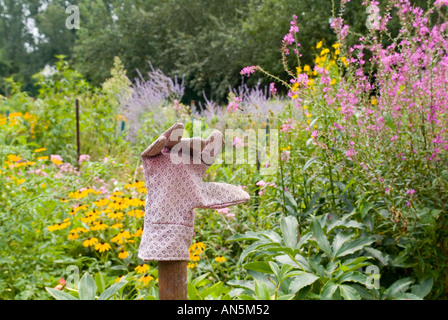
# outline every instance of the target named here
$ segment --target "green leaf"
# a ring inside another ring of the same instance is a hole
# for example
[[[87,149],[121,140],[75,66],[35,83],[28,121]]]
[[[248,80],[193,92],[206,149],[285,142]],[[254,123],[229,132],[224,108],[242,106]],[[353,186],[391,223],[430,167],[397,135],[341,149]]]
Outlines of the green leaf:
[[[45,287],[46,291],[57,300],[79,300],[69,294],[59,290],[53,288]]]
[[[100,271],[95,274],[95,282],[97,286],[98,290],[98,293],[102,293],[105,289],[105,284],[104,279]]]
[[[269,241],[265,240],[260,240],[262,241],[258,241],[250,245],[245,249],[243,251],[241,254],[237,264],[240,265],[244,260],[247,256],[258,251],[260,251],[261,248],[268,246],[273,245],[273,243]]]
[[[197,277],[193,280],[191,281],[192,285],[196,287],[200,287],[204,285],[208,282],[207,277],[209,274],[209,272]]]
[[[350,272],[345,273],[341,276],[338,279],[338,283],[349,282],[356,282],[361,284],[364,285],[367,283],[367,276],[364,274],[363,273],[350,271]]]
[[[373,205],[368,202],[365,202],[361,205],[360,210],[361,218],[364,219],[364,218],[367,214],[369,211],[369,210],[374,208]]]
[[[350,254],[351,254],[362,249],[366,246],[371,244],[371,243],[375,242],[375,239],[368,237],[364,237],[366,238],[361,238],[355,239],[344,244],[341,247],[334,255],[335,258],[344,256]]]
[[[279,266],[274,262],[270,261],[268,262],[270,269],[271,269],[273,274],[277,277],[277,279],[281,280],[280,270]],[[258,271],[260,270],[256,270],[254,271]]]
[[[231,280],[227,282],[227,284],[235,287],[247,289],[254,291],[254,285],[253,281],[241,280]]]
[[[188,300],[201,300],[201,299],[200,295],[198,291],[194,285],[188,282],[187,287]]]
[[[295,293],[302,289],[303,288],[312,284],[316,281],[319,277],[311,273],[303,273],[303,274],[296,276],[291,282],[289,286],[289,288],[290,292]]]
[[[421,281],[420,284],[412,286],[412,293],[417,296],[423,299],[423,298],[429,294],[433,286],[434,279],[431,277],[432,278],[427,278]]]
[[[255,293],[256,295],[259,300],[270,300],[270,297],[268,288],[266,284],[255,280],[255,287],[254,285]]]
[[[102,292],[103,293],[99,296],[99,300],[107,300],[115,294],[123,287],[128,283],[128,281],[122,280],[116,283],[115,283]]]
[[[223,292],[224,285],[223,282],[219,281],[207,289],[201,292],[200,294],[204,299],[208,297],[210,295],[214,298],[219,298]]]
[[[311,230],[318,245],[320,249],[322,249],[328,257],[332,257],[332,251],[330,245],[330,244],[327,238],[324,234],[320,223],[318,219],[314,216],[313,217],[311,226]]]
[[[338,288],[338,286],[334,281],[330,280],[322,287],[320,295],[321,296],[321,300],[331,300],[331,299],[335,292]]]
[[[298,239],[298,229],[299,227],[298,222],[296,218],[292,216],[286,216],[288,217],[283,217],[280,222],[280,226],[283,236],[285,245],[290,248],[295,249],[297,245]]]
[[[97,287],[94,280],[90,275],[90,274],[86,272],[82,278],[81,277],[78,287],[79,300],[94,300],[97,289]]]
[[[318,157],[314,157],[312,158],[306,162],[302,170],[305,171],[315,162],[319,159]]]
[[[422,298],[418,296],[411,293],[404,293],[396,296],[394,296],[394,299],[399,300],[423,300]]]
[[[339,288],[341,296],[346,300],[360,300],[361,298],[357,291],[352,287],[351,286],[342,284],[343,285],[339,285]]]
[[[290,256],[285,254],[285,255],[276,256],[274,259],[282,264],[288,264],[292,266],[299,267],[301,270],[309,272],[311,271],[311,267],[308,262],[304,257],[299,254],[298,253],[295,257],[295,261],[291,259],[291,257]]]
[[[296,296],[293,294],[286,294],[284,295],[279,295],[277,299],[278,300],[291,300]]]
[[[296,201],[292,195],[289,191],[284,191],[285,198],[289,203],[292,207],[294,209],[298,207],[298,205]]]
[[[255,232],[249,231],[250,232],[246,232],[244,235],[240,234],[236,234],[227,239],[226,242],[238,241],[255,240],[259,240],[263,239],[263,237]]]
[[[265,262],[252,262],[243,265],[243,268],[247,270],[251,270],[263,273],[272,273],[272,271],[269,264]]]
[[[396,298],[395,296],[397,295],[404,294],[406,291],[414,281],[410,278],[404,278],[396,281],[390,286],[388,290],[389,290],[388,298]]]
[[[332,245],[332,248],[333,252],[337,252],[341,247],[341,246],[352,238],[353,238],[354,234],[353,232],[349,233],[343,232],[338,232],[334,238]]]

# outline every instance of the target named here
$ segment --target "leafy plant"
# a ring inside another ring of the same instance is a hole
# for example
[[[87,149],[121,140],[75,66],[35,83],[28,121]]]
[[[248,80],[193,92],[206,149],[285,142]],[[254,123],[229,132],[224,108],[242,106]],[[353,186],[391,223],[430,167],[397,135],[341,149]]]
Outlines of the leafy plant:
[[[60,290],[53,288],[46,287],[47,292],[57,300],[109,300],[121,290],[129,282],[126,279],[130,277],[133,273],[129,273],[126,277],[122,278],[119,282],[113,284],[106,288],[104,282],[103,276],[99,273],[95,280],[90,274],[86,272],[80,280],[77,289],[67,288],[70,293]]]

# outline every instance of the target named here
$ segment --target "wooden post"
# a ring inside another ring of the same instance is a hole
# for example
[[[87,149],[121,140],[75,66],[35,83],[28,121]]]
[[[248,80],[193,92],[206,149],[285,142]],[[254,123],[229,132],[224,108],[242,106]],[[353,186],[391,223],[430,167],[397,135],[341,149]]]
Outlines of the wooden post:
[[[76,131],[77,149],[77,163],[79,169],[80,148],[80,137],[79,118],[79,101],[80,100],[76,99]]]
[[[187,261],[158,261],[159,296],[159,300],[187,300]]]

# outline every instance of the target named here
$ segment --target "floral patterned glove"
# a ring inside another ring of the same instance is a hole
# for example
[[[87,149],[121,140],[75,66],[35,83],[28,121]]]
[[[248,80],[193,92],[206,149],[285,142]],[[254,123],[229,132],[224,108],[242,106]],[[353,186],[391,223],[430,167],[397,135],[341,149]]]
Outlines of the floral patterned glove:
[[[182,123],[177,123],[164,133],[142,153],[143,164],[147,193],[143,234],[138,253],[139,258],[145,261],[155,260],[159,261],[176,260],[189,260],[188,250],[192,240],[194,227],[194,208],[217,209],[244,203],[250,199],[250,195],[238,187],[229,184],[211,182],[207,183],[202,180],[206,171],[220,153],[223,143],[223,134],[215,129],[206,140],[197,137],[191,138],[182,138],[184,127]]]

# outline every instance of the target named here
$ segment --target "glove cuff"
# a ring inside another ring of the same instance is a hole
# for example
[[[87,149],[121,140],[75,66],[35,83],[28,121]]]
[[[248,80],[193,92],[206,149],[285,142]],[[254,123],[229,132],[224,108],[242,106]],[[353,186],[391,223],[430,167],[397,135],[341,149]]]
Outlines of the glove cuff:
[[[158,261],[171,261],[175,260],[180,261],[189,261],[189,252],[188,250],[192,240],[194,228],[192,226],[188,226],[172,224],[145,224],[141,241],[138,253],[138,257],[144,261],[149,261],[153,260]]]

